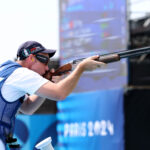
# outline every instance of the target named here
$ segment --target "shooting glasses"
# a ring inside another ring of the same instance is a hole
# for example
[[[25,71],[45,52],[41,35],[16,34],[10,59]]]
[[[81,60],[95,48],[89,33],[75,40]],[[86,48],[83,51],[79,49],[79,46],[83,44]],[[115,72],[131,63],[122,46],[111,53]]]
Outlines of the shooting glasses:
[[[37,54],[35,56],[37,60],[46,65],[48,65],[49,61],[50,61],[49,57],[43,55]]]

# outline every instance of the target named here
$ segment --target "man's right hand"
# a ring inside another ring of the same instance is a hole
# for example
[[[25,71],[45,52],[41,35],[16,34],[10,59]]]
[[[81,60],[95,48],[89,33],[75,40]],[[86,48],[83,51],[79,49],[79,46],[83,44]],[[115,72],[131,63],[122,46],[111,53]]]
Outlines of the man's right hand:
[[[51,70],[46,72],[43,76],[45,78],[55,83],[57,83],[63,79],[65,77],[67,77],[65,76],[69,74],[69,72],[66,73],[61,75],[53,75],[53,74],[55,71],[55,69],[51,69]]]

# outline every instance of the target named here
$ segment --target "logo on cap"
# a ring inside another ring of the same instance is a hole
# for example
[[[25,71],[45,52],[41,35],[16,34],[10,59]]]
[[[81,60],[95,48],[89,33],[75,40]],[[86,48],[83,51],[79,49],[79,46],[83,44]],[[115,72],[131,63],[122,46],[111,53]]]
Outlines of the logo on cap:
[[[29,55],[29,50],[25,49],[23,51],[23,55],[26,57],[30,56]]]

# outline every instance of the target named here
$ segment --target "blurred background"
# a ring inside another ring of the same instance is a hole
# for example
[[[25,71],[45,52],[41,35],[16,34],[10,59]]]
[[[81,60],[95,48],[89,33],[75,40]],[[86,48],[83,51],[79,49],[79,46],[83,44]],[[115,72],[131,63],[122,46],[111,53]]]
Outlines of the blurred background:
[[[82,149],[99,150],[150,150],[150,120],[149,116],[150,112],[150,68],[150,54],[145,54],[140,56],[121,60],[118,62],[111,63],[105,68],[90,72],[85,72],[79,82],[73,93],[68,96],[65,101],[57,102],[48,100],[38,109],[34,115],[30,116],[18,114],[16,124],[15,135],[22,146],[22,150],[36,150],[35,145],[42,140],[50,136],[52,137],[52,144],[55,150],[78,150]],[[72,60],[97,54],[108,54],[114,52],[119,52],[125,50],[145,47],[150,45],[150,40],[149,36],[150,28],[150,0],[109,0],[105,1],[89,0],[26,0],[0,0],[0,48],[1,56],[0,63],[9,59],[14,60],[16,56],[17,49],[22,43],[28,40],[34,40],[39,42],[48,48],[56,49],[57,52],[49,66],[56,69],[60,66]]]

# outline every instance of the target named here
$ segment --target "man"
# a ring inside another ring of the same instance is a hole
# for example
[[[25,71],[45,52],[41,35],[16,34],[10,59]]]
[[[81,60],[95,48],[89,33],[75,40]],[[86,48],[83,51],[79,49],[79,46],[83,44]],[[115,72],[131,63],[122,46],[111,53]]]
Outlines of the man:
[[[27,41],[20,46],[17,53],[17,58],[18,58],[16,62],[10,61],[3,63],[0,67],[0,138],[2,143],[2,140],[5,146],[6,142],[10,142],[14,140],[12,137],[15,121],[15,116],[18,110],[26,114],[33,114],[41,105],[44,102],[45,98],[58,101],[66,98],[72,91],[75,87],[80,77],[84,71],[91,70],[95,69],[101,66],[103,63],[95,61],[98,56],[89,57],[78,64],[74,71],[65,78],[57,83],[52,82],[47,79],[43,77],[48,70],[49,72],[48,63],[50,59],[55,54],[55,50],[51,50],[47,49],[39,43],[35,41]]]

